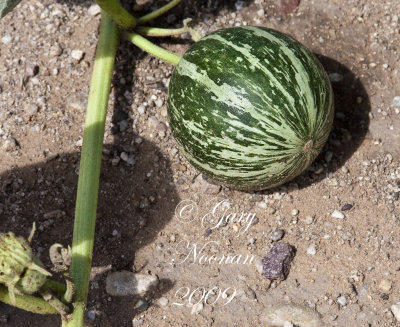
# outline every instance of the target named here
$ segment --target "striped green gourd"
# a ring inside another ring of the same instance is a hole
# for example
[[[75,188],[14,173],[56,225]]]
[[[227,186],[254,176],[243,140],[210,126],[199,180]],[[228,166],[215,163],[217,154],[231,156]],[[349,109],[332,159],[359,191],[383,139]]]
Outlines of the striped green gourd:
[[[187,159],[200,171],[217,182],[242,190],[259,190],[277,186],[291,180],[305,170],[318,155],[327,139],[333,122],[333,92],[326,73],[317,59],[307,48],[291,37],[275,30],[259,27],[242,26],[218,30],[210,34],[191,46],[179,62],[172,76],[169,87],[168,110],[171,127],[176,140]]]

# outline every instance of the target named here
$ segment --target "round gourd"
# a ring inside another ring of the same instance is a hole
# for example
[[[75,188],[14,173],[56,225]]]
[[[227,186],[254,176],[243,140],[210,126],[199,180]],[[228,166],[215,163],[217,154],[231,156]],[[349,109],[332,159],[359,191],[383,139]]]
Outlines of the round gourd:
[[[191,46],[179,62],[172,76],[169,87],[168,112],[173,135],[187,159],[200,171],[217,182],[242,190],[260,190],[276,186],[291,180],[305,170],[317,156],[327,139],[333,122],[333,92],[328,78],[321,64],[309,50],[290,36],[274,30],[260,27],[243,26],[219,30],[210,34]]]

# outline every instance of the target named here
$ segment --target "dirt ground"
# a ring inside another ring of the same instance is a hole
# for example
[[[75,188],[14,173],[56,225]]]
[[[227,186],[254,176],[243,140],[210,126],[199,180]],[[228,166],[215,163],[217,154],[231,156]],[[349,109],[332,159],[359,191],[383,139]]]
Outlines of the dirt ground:
[[[165,17],[158,19],[153,25],[168,27],[179,26],[184,18],[192,17],[197,27],[206,34],[219,28],[246,24],[270,27],[292,35],[316,53],[330,76],[335,94],[336,114],[333,131],[325,148],[312,167],[291,183],[275,189],[254,193],[236,191],[210,184],[204,180],[179,152],[168,125],[166,104],[168,83],[174,67],[150,56],[123,41],[119,48],[106,128],[92,275],[89,292],[87,326],[269,326],[263,316],[271,311],[271,305],[298,305],[320,313],[322,326],[400,327],[390,308],[400,301],[400,114],[394,96],[400,96],[399,50],[400,46],[400,2],[364,0],[303,0],[294,12],[273,0],[235,1],[185,1]],[[52,243],[71,244],[75,198],[85,110],[100,17],[88,13],[91,1],[24,0],[13,12],[0,21],[0,230],[27,236],[34,220],[38,227],[32,246],[45,264],[49,266],[48,249]],[[193,255],[185,257],[187,243],[220,255],[230,253],[264,257],[282,232],[276,230],[284,230],[282,240],[297,248],[287,280],[272,283],[260,274],[257,264],[211,264],[194,262]],[[110,296],[106,291],[106,277],[110,272],[125,270],[158,276],[160,282],[157,289],[143,298]],[[33,315],[0,303],[1,324],[8,326],[58,326],[59,317]],[[215,213],[217,218],[224,214],[256,213],[253,225],[237,224],[231,218],[226,225],[211,230],[210,213],[219,201],[226,201]],[[227,291],[215,304],[190,306],[184,294],[197,290],[197,294],[214,288]],[[182,55],[192,42],[186,36],[154,40],[164,47]],[[148,0],[131,7],[138,16],[166,2]],[[344,219],[331,217],[335,209],[344,214]],[[73,50],[83,51],[81,60],[74,59]],[[237,292],[232,301],[225,304],[235,288]],[[300,326],[314,326],[309,320]]]

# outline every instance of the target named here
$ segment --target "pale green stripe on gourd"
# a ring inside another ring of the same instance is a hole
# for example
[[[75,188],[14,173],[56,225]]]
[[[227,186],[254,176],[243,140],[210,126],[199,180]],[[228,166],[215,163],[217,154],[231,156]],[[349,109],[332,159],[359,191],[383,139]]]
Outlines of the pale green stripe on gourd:
[[[181,59],[171,79],[168,104],[171,126],[178,143],[188,159],[200,170],[220,182],[244,189],[269,187],[280,184],[296,176],[308,166],[318,153],[328,137],[333,115],[332,92],[325,73],[313,55],[296,41],[282,33],[257,27],[241,27],[220,30],[205,37],[193,46]],[[309,149],[304,147],[311,139],[313,144]]]

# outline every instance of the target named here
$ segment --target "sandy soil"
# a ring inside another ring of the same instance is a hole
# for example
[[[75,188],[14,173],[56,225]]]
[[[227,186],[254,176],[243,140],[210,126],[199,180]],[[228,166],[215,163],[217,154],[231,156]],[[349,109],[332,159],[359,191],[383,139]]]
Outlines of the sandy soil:
[[[275,0],[256,0],[243,2],[210,0],[206,1],[185,1],[169,15],[154,22],[163,27],[176,27],[187,17],[193,17],[204,34],[223,27],[247,24],[271,27],[294,36],[317,54],[330,76],[335,94],[336,114],[333,131],[325,148],[312,167],[291,183],[265,192],[247,193],[213,185],[204,180],[179,152],[168,125],[166,103],[168,83],[173,67],[143,53],[135,47],[123,42],[119,49],[106,129],[92,278],[89,292],[87,326],[269,326],[263,317],[276,310],[276,305],[298,305],[320,314],[322,323],[328,326],[392,327],[400,325],[390,307],[400,301],[400,200],[400,107],[394,107],[393,98],[400,95],[398,63],[400,43],[399,2],[364,0],[303,0],[294,12],[289,13]],[[86,1],[24,0],[16,10],[0,22],[0,230],[27,236],[34,221],[40,226],[33,242],[33,248],[45,264],[49,265],[48,250],[52,243],[71,244],[74,207],[83,122],[100,17],[88,14],[91,3]],[[278,238],[276,230],[284,230],[282,240],[297,248],[288,278],[281,282],[271,282],[261,275],[257,264],[201,264],[182,254],[187,243],[201,247],[209,241],[214,254],[242,254],[263,258]],[[159,276],[158,289],[142,297],[111,297],[106,291],[106,277],[110,272],[124,270]],[[34,315],[0,304],[0,314],[5,326],[59,326],[59,317]],[[238,224],[231,220],[225,225],[208,232],[211,222],[201,223],[201,219],[222,199],[229,213],[255,213],[253,225]],[[198,289],[207,291],[214,287],[236,293],[232,301],[223,295],[215,305],[189,306],[188,297],[180,298],[184,291]],[[155,41],[180,55],[191,45],[190,39],[174,37]],[[139,1],[134,9],[144,13],[166,1]],[[189,202],[199,210],[197,214],[179,211]],[[305,319],[299,326],[312,326],[311,318],[303,308]],[[71,56],[73,50],[83,50],[83,58],[78,61]],[[331,217],[335,209],[345,214],[343,219]]]

